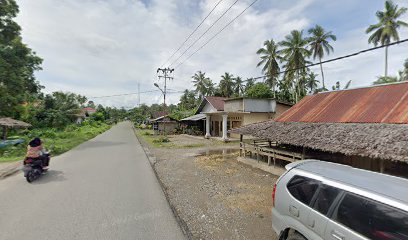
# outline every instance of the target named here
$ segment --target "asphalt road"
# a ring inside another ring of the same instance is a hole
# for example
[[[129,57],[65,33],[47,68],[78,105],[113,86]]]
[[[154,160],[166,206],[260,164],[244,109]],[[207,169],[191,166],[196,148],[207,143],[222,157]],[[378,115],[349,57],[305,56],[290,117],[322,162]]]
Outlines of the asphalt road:
[[[50,239],[54,240],[97,239],[185,239],[174,217],[145,154],[142,148],[134,135],[130,123],[120,123],[108,131],[70,151],[60,156],[51,159],[49,172],[32,184],[28,184],[21,173],[0,181],[0,240]]]

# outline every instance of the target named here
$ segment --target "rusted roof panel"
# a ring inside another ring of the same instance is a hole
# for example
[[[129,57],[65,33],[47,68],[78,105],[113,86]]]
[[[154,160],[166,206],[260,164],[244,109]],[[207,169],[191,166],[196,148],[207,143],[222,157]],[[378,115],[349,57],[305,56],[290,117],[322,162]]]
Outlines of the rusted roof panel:
[[[355,89],[327,92],[305,97],[297,104],[280,116],[276,121],[283,122],[328,122],[332,123],[336,122],[349,123],[408,123],[408,82],[403,83]]]

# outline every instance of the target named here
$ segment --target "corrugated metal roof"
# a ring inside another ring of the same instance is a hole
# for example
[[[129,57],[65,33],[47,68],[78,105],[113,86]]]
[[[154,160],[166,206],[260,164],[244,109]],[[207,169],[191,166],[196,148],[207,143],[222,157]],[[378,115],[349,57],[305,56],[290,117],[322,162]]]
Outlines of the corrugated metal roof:
[[[196,121],[201,120],[207,117],[206,116],[205,114],[197,114],[192,116],[179,120],[182,121]]]
[[[353,89],[320,93],[315,95],[307,96],[275,120],[279,122],[322,122],[361,123],[408,123],[408,82],[403,83],[377,86],[365,88]]]

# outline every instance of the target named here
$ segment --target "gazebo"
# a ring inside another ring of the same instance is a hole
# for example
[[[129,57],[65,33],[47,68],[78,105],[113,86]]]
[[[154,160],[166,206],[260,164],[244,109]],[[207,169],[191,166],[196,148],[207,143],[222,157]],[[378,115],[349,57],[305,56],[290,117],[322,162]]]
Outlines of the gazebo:
[[[21,121],[10,118],[0,118],[0,125],[3,129],[2,139],[5,141],[7,137],[7,132],[8,128],[26,128],[31,127],[31,124]]]

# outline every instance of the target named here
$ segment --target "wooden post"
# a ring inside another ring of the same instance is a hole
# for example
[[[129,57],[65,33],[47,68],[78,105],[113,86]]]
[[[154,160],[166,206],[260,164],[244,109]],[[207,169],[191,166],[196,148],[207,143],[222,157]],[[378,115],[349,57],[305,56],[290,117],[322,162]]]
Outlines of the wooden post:
[[[271,148],[272,147],[271,142],[269,139],[268,143],[269,141],[269,147]]]
[[[268,154],[268,166],[272,165],[271,164],[271,158]]]
[[[273,154],[274,168],[277,166],[275,166],[276,164],[276,154],[274,150]]]
[[[239,156],[242,157],[242,149],[243,145],[242,147],[243,143],[243,136],[244,135],[240,134],[240,149]]]
[[[7,126],[3,126],[3,134],[2,139],[5,140],[7,139]]]
[[[302,160],[304,160],[305,152],[306,150],[304,146],[303,145],[302,156]]]
[[[380,173],[384,173],[384,160],[382,159],[380,159]]]
[[[258,158],[260,158],[259,154],[259,150],[260,149],[256,148],[257,159],[258,163],[260,159]]]

